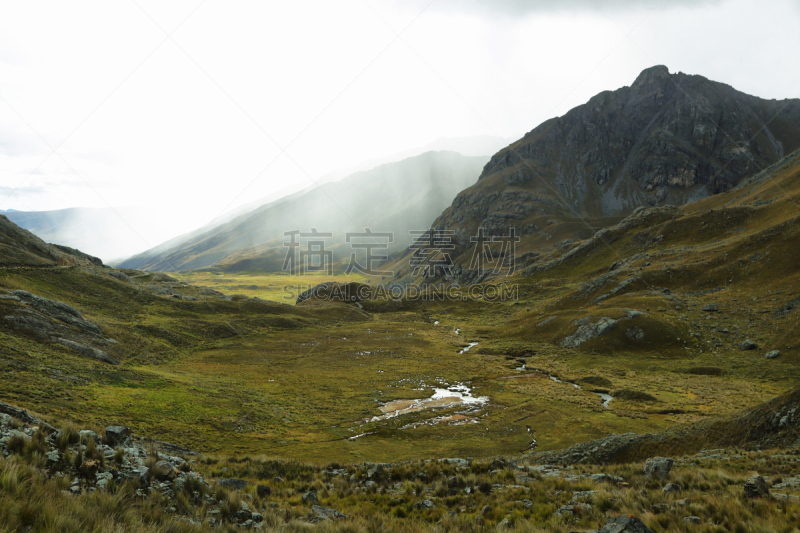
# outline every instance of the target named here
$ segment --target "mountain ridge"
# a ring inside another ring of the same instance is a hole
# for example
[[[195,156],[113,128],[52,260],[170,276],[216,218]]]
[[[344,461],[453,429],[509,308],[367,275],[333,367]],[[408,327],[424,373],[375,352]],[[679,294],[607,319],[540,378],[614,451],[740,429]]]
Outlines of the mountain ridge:
[[[644,69],[631,86],[602,92],[563,115],[544,122],[489,159],[476,184],[459,194],[433,225],[438,228],[454,229],[456,242],[465,246],[480,225],[493,235],[506,234],[512,225],[528,233],[541,229],[543,216],[602,217],[627,214],[640,205],[683,204],[733,188],[740,180],[757,172],[800,146],[800,100],[766,100],[737,91],[730,86],[696,75],[670,74],[664,65]]]
[[[154,254],[146,252],[119,263],[118,267],[170,271],[208,267],[240,250],[283,239],[284,232],[299,229],[306,231],[316,226],[321,232],[363,231],[366,226],[377,232],[393,232],[398,239],[407,237],[409,229],[424,229],[459,191],[473,182],[487,158],[463,156],[455,152],[429,152],[398,162],[385,164],[370,170],[356,172],[343,180],[324,184],[310,191],[301,191],[251,211],[195,237]],[[406,227],[420,219],[420,227]],[[280,250],[285,250],[281,243],[276,243]]]

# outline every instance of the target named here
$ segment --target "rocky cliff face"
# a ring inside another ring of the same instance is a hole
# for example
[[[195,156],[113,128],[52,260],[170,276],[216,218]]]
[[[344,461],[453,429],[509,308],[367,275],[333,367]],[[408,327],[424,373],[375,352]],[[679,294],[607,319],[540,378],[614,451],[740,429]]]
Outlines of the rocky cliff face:
[[[603,92],[559,118],[550,119],[492,157],[475,185],[459,194],[434,225],[456,231],[456,241],[465,246],[479,225],[487,228],[490,234],[503,235],[512,226],[524,235],[540,230],[551,216],[570,218],[623,216],[641,205],[682,204],[732,189],[742,178],[750,176],[800,146],[800,100],[765,100],[742,93],[729,86],[696,75],[670,74],[665,66],[656,66],[643,71],[630,87]]]

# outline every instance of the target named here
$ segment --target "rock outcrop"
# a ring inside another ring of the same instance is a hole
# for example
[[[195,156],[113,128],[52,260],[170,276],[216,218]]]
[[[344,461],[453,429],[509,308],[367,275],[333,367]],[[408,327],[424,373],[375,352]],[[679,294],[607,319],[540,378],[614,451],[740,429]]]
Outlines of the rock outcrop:
[[[435,221],[435,227],[456,230],[455,242],[467,247],[476,227],[483,226],[490,235],[506,235],[511,227],[524,234],[542,225],[537,219],[551,215],[574,217],[598,217],[623,214],[643,205],[679,205],[727,190],[800,146],[800,100],[765,100],[736,91],[733,87],[695,75],[669,72],[666,66],[655,66],[642,71],[631,86],[603,92],[560,117],[549,119],[491,158],[476,184],[459,194],[448,209]]]
[[[593,323],[580,325],[578,329],[572,334],[563,339],[560,344],[565,347],[570,348],[576,348],[585,342],[613,330],[617,325],[618,321],[604,317]]]
[[[119,360],[105,351],[91,345],[98,342],[103,345],[116,344],[113,340],[102,337],[102,329],[96,324],[84,318],[80,312],[73,307],[60,301],[45,298],[23,290],[14,290],[0,293],[1,299],[19,302],[11,314],[3,316],[3,320],[10,324],[16,329],[41,340],[47,340],[70,349],[87,357],[115,365],[119,364]]]
[[[647,478],[654,477],[660,479],[665,479],[667,478],[674,463],[674,460],[670,458],[658,457],[646,460],[644,468],[644,473]]]

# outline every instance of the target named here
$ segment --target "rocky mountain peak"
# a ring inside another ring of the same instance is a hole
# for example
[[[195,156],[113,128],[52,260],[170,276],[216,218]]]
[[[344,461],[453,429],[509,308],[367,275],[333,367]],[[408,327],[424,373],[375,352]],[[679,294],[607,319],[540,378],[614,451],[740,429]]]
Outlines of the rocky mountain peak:
[[[486,165],[477,183],[459,194],[434,225],[455,230],[458,244],[469,245],[468,237],[480,226],[499,236],[514,227],[525,236],[541,230],[552,217],[601,218],[624,216],[641,206],[680,205],[726,191],[800,147],[800,100],[767,100],[742,93],[725,84],[696,75],[670,74],[666,66],[659,65],[643,70],[631,86],[603,92],[559,117],[545,121],[519,140],[495,154]]]
[[[658,85],[662,85],[665,81],[669,82],[671,74],[666,66],[662,65],[657,65],[643,70],[639,75],[631,86],[632,89],[642,89]]]

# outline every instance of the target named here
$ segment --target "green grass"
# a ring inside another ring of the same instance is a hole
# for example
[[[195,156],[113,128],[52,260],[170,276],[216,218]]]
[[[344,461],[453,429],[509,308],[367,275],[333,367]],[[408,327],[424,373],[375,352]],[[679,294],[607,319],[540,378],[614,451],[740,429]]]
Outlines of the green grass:
[[[157,282],[151,274],[136,277],[141,286],[116,280],[97,267],[0,268],[0,288],[26,290],[73,305],[118,343],[105,348],[124,362],[118,368],[94,362],[64,348],[13,329],[0,319],[0,398],[48,415],[96,425],[127,424],[139,433],[211,453],[264,453],[316,462],[355,460],[380,461],[454,455],[479,457],[522,452],[530,442],[526,427],[534,428],[541,449],[555,449],[611,433],[658,431],[750,408],[794,387],[800,375],[800,310],[781,318],[774,313],[800,294],[800,275],[795,253],[800,243],[795,206],[786,198],[757,208],[747,205],[754,196],[769,197],[769,182],[686,206],[681,214],[661,210],[630,227],[608,233],[610,248],[602,244],[543,273],[503,280],[518,285],[518,301],[363,302],[363,309],[336,303],[308,302],[295,306],[296,293],[288,297],[284,285],[311,286],[323,281],[371,281],[357,276],[296,276],[205,271],[174,274],[185,283]],[[462,381],[490,400],[469,416],[479,422],[465,425],[429,424],[434,418],[458,414],[463,408],[428,410],[380,421],[369,421],[387,401],[428,397],[435,386]],[[576,320],[596,321],[605,316],[619,321],[615,329],[572,350],[558,344],[577,329]],[[604,409],[596,395],[548,379],[549,374],[574,383],[592,376],[613,393],[629,390]],[[588,286],[622,256],[631,259],[615,279],[600,287]],[[0,299],[0,317],[19,312],[20,303]],[[784,190],[800,191],[800,177],[783,176]],[[596,301],[631,275],[638,279],[625,289]],[[758,351],[740,351],[739,345],[746,337],[759,343]],[[718,303],[720,311],[711,315],[701,310],[705,303]],[[780,348],[780,358],[766,361],[765,351]],[[470,340],[480,344],[465,354],[457,353]],[[218,298],[201,287],[222,291],[233,298]],[[628,335],[634,326],[645,333],[639,341]],[[735,196],[737,204],[723,212],[720,206]],[[628,308],[645,313],[629,320]],[[152,288],[166,288],[168,295],[154,295]]]
[[[350,532],[401,531],[407,532],[484,531],[507,519],[507,531],[562,533],[599,528],[611,516],[634,514],[656,533],[685,531],[684,516],[698,516],[702,522],[691,530],[707,533],[727,531],[794,532],[800,500],[747,500],[741,491],[745,480],[757,471],[773,486],[798,473],[796,449],[749,452],[741,450],[715,450],[716,457],[707,454],[679,457],[666,480],[644,478],[642,462],[601,466],[578,466],[565,468],[551,476],[528,470],[524,459],[517,468],[475,459],[466,468],[438,461],[412,461],[392,464],[367,485],[369,465],[345,462],[320,465],[255,456],[205,456],[189,458],[190,466],[210,481],[220,477],[243,479],[251,483],[242,491],[191,484],[171,500],[154,491],[147,495],[135,495],[136,484],[126,483],[76,496],[65,494],[71,477],[48,476],[25,449],[35,447],[33,442],[7,459],[0,459],[0,531],[29,531],[33,533],[105,531],[162,532],[238,531],[230,517],[245,501],[250,509],[263,514],[266,530],[305,531],[313,514],[300,495],[316,489],[321,505],[345,513],[346,520],[316,525],[314,530]],[[576,500],[590,505],[577,510],[573,517],[560,517],[554,512]],[[596,482],[583,476],[602,472],[625,479],[623,484]],[[676,482],[683,488],[679,494],[662,493],[663,485]],[[272,494],[259,497],[256,485],[269,485]],[[212,516],[223,521],[221,528],[212,528],[207,520]],[[795,495],[799,491],[772,488],[773,493]],[[434,504],[430,510],[415,505],[427,499]],[[595,491],[592,495],[577,496],[575,492]]]
[[[752,406],[787,389],[789,380],[765,380],[755,371],[762,362],[727,369],[721,376],[687,374],[683,369],[720,364],[711,357],[686,356],[682,346],[655,345],[650,349],[630,349],[618,332],[585,349],[568,350],[553,344],[553,339],[570,331],[569,326],[540,331],[534,324],[553,313],[564,317],[584,315],[580,310],[553,310],[546,305],[574,289],[552,282],[548,287],[520,278],[522,304],[491,302],[366,303],[364,312],[339,303],[311,302],[296,306],[251,301],[247,297],[276,295],[286,276],[261,276],[224,274],[229,286],[257,285],[259,289],[242,289],[234,301],[200,296],[196,302],[153,295],[107,277],[76,269],[4,270],[0,281],[4,287],[19,288],[72,303],[120,343],[112,348],[126,362],[118,368],[87,360],[69,350],[36,340],[9,329],[1,329],[3,358],[0,362],[0,398],[48,415],[103,427],[110,424],[128,424],[137,433],[210,453],[263,453],[315,462],[359,460],[383,461],[452,456],[482,457],[523,452],[531,442],[525,426],[534,427],[541,450],[555,449],[611,433],[655,431]],[[479,422],[465,425],[425,424],[435,418],[463,412],[460,408],[428,410],[380,421],[369,421],[386,401],[428,397],[435,386],[464,381],[491,401],[469,415]],[[658,403],[617,399],[605,410],[597,396],[548,379],[548,374],[575,381],[592,374],[612,381],[613,389],[637,391],[653,395]],[[642,297],[624,295],[617,306],[643,307]],[[663,324],[663,316],[650,312],[648,331]],[[458,350],[472,339],[481,343],[463,356]],[[14,311],[16,303],[0,301],[3,314]],[[200,294],[189,286],[174,289],[184,295]],[[528,371],[516,371],[519,361],[525,361]]]

